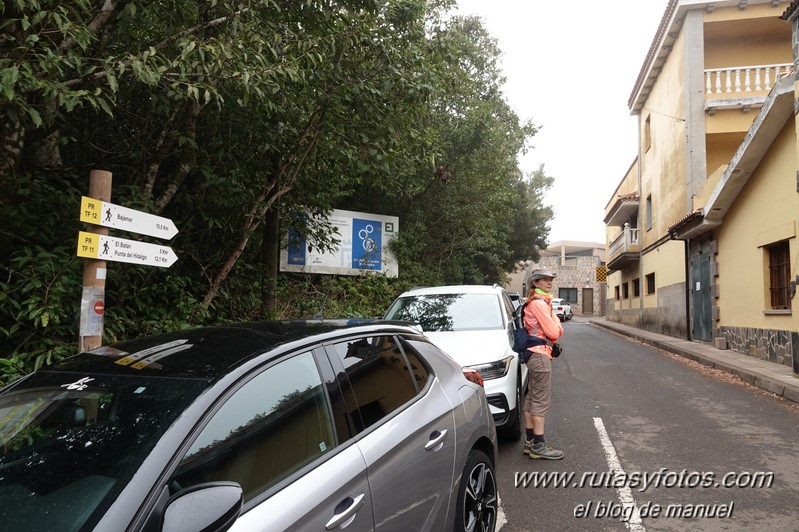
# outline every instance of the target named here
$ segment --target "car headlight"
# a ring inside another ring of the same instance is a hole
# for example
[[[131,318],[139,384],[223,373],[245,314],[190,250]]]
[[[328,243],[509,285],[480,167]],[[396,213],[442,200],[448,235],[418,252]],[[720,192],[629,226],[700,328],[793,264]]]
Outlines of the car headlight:
[[[510,356],[506,358],[492,363],[470,366],[467,367],[470,369],[479,372],[484,380],[497,379],[505,376],[508,372],[511,366],[511,363],[514,357]]]

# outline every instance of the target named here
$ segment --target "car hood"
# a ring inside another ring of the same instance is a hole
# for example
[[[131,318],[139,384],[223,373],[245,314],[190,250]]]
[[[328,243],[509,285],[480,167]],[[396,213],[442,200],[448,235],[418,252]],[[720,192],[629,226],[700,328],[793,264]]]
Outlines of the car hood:
[[[444,351],[459,364],[463,366],[469,366],[501,360],[512,353],[509,337],[507,331],[503,330],[458,331],[424,332],[425,336],[429,338],[433,343]]]

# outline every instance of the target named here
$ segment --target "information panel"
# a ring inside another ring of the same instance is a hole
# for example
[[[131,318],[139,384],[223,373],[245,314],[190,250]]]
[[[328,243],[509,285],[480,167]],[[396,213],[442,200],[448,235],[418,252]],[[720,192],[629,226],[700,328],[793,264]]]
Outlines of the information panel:
[[[338,247],[328,252],[323,252],[315,248],[311,249],[306,241],[300,240],[294,232],[290,231],[288,236],[289,248],[281,250],[280,271],[346,275],[359,275],[367,271],[379,272],[391,277],[398,277],[398,266],[395,256],[389,251],[388,246],[398,230],[399,218],[395,217],[341,210],[333,210],[327,221],[333,226],[340,242]]]

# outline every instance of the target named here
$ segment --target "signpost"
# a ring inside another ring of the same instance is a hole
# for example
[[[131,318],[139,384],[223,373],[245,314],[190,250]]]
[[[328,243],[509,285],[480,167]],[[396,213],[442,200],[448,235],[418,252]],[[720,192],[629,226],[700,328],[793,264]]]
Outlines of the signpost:
[[[80,231],[77,249],[77,256],[85,258],[121,262],[161,267],[169,267],[178,260],[176,255],[170,247],[153,244]]]
[[[104,297],[105,293],[106,261],[122,262],[168,268],[178,259],[171,247],[109,236],[107,227],[169,240],[179,232],[172,220],[110,203],[97,198],[111,199],[111,172],[93,169],[90,174],[89,195],[81,197],[80,221],[93,225],[85,231],[80,231],[77,246],[77,255],[86,259],[84,266],[80,321],[80,350],[92,350],[101,346],[105,306]]]
[[[169,240],[178,232],[172,220],[162,217],[91,198],[82,195],[81,204],[80,221],[88,223]]]

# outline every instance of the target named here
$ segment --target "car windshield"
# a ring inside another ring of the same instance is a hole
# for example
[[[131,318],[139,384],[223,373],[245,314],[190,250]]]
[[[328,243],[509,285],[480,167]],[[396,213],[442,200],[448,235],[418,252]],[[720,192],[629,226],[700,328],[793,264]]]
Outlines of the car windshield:
[[[41,372],[14,385],[0,396],[0,501],[0,521],[7,530],[45,531],[90,528],[127,483],[163,433],[205,385],[198,380],[68,374]]]
[[[425,332],[503,329],[502,314],[499,298],[493,294],[470,294],[438,294],[401,297],[393,304],[386,315],[386,319],[418,322]]]

